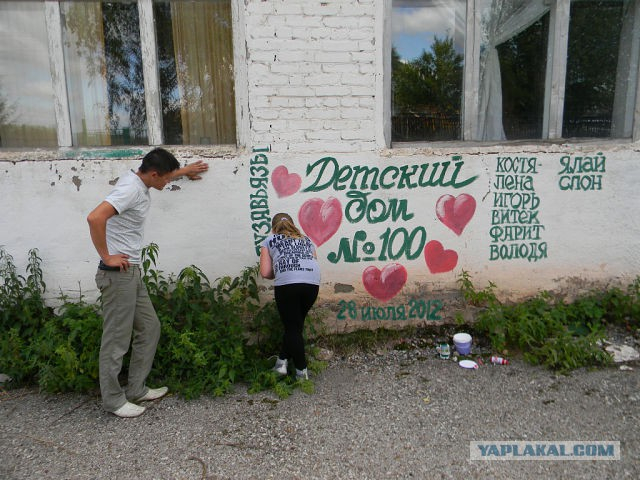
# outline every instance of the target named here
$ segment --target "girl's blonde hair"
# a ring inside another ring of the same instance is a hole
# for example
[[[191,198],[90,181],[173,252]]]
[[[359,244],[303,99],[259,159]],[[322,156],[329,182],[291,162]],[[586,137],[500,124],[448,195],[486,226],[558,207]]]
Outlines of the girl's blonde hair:
[[[273,233],[277,234],[281,234],[289,237],[296,238],[303,238],[304,236],[300,231],[295,225],[291,217],[286,213],[277,213],[272,219],[272,229]]]

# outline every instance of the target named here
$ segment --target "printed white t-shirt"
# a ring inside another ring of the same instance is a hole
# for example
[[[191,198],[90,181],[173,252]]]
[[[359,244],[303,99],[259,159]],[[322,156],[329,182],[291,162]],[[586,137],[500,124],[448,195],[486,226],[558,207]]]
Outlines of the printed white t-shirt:
[[[129,171],[119,180],[114,188],[105,200],[115,208],[118,213],[107,220],[106,236],[108,251],[112,255],[120,253],[129,255],[129,263],[134,264],[141,264],[141,252],[144,234],[144,225],[150,206],[150,198],[149,189],[134,171]]]
[[[267,248],[271,256],[272,260],[275,277],[274,286],[278,286],[296,283],[304,283],[316,285],[320,285],[320,270],[319,265],[314,255],[316,248],[312,241],[308,237],[294,238],[279,234],[271,234],[260,244]]]

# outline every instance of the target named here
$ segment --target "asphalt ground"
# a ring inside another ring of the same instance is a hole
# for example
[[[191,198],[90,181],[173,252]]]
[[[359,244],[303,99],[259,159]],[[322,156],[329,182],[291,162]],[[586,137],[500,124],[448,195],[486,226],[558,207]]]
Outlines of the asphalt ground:
[[[635,479],[640,478],[640,362],[594,370],[581,369],[564,376],[516,359],[508,365],[482,365],[477,369],[462,369],[455,361],[438,359],[431,348],[402,351],[386,349],[377,353],[357,353],[329,360],[327,368],[312,378],[316,390],[310,395],[299,390],[284,400],[267,391],[250,395],[242,384],[225,397],[203,397],[189,402],[173,394],[147,405],[148,409],[141,417],[123,420],[101,410],[98,395],[63,394],[47,395],[32,389],[0,390],[0,479],[38,479],[458,479]],[[493,444],[519,442],[620,442],[620,460],[533,459],[505,460],[471,460],[470,445],[474,440]]]

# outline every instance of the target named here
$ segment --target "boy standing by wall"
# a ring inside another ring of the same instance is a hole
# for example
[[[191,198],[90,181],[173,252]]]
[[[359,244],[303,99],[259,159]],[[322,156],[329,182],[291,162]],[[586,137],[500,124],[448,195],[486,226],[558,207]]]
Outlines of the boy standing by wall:
[[[158,399],[167,393],[168,387],[150,389],[144,383],[151,369],[160,335],[160,323],[142,279],[140,264],[145,221],[150,205],[150,188],[162,190],[167,183],[181,176],[186,176],[191,180],[199,180],[201,173],[208,171],[208,165],[200,160],[182,168],[173,154],[161,148],[156,148],[145,155],[137,172],[130,171],[120,179],[110,194],[87,217],[92,241],[101,259],[96,276],[96,284],[102,295],[103,317],[103,328],[99,359],[99,372],[101,393],[104,409],[120,417],[138,417],[146,408],[135,403]],[[118,380],[124,356],[132,344],[127,386],[123,389]]]

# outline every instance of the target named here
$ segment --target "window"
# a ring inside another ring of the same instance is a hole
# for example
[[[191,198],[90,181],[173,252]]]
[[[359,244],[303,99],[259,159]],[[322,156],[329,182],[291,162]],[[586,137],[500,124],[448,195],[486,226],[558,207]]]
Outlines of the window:
[[[0,49],[0,146],[31,147],[54,146],[97,146],[163,144],[236,144],[236,128],[231,0],[183,1],[166,2],[124,0],[115,2],[79,1],[41,2],[0,2],[0,34],[2,38]],[[24,83],[23,78],[37,78],[39,88]],[[20,27],[20,19],[29,17],[29,12],[33,13],[26,27]],[[38,114],[27,106],[38,102]],[[51,75],[56,67],[60,75]],[[39,112],[46,108],[46,115]]]
[[[465,0],[447,2],[433,1],[395,1],[394,3],[393,20],[392,72],[392,137],[394,141],[439,140],[455,140],[461,138],[461,123],[465,21]]]
[[[392,47],[391,138],[392,142],[452,140],[456,139],[490,141],[571,137],[632,138],[637,120],[634,116],[638,86],[638,66],[640,46],[640,0],[468,0],[443,2],[438,0],[392,0]],[[442,102],[442,91],[451,99],[460,92],[458,112],[453,101]]]
[[[512,139],[542,138],[544,110],[544,92],[547,56],[540,53],[546,51],[550,15],[546,13],[523,31],[513,36],[497,46],[502,90],[502,122],[505,138]]]
[[[614,105],[615,93],[627,87],[617,82],[627,82],[629,63],[629,51],[625,51],[630,41],[629,32],[622,38],[624,24],[623,17],[623,2],[583,1],[575,1],[571,3],[563,125],[563,137],[611,137],[614,120],[614,111],[618,110]],[[623,128],[613,131],[613,136],[630,136],[630,132],[625,133]]]
[[[235,105],[233,93],[233,58],[230,2],[158,2],[154,4],[160,75],[164,143],[179,144],[235,144]]]
[[[64,2],[61,6],[65,69],[73,142],[74,146],[91,146],[141,144],[148,143],[142,59],[138,10],[136,3]]]
[[[49,64],[48,42],[45,25],[44,3],[11,1],[0,3],[0,147],[10,148],[25,147],[53,147],[57,145],[55,112],[54,111],[54,94]]]

